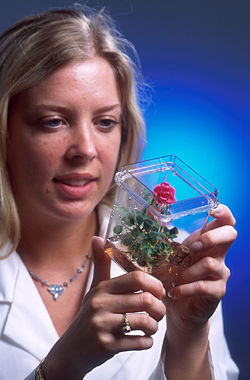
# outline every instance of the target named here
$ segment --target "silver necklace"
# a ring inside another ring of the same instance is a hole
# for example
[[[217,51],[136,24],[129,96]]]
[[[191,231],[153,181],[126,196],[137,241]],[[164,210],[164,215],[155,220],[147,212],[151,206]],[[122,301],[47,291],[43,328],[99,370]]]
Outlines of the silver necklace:
[[[63,292],[65,287],[67,287],[76,279],[79,274],[83,272],[83,270],[87,264],[88,260],[91,258],[91,254],[89,252],[84,262],[77,270],[77,272],[70,279],[66,281],[62,284],[49,284],[47,280],[42,280],[39,276],[35,275],[32,271],[28,269],[28,272],[32,278],[36,281],[41,283],[42,285],[47,287],[48,292],[52,295],[54,300],[56,301]]]

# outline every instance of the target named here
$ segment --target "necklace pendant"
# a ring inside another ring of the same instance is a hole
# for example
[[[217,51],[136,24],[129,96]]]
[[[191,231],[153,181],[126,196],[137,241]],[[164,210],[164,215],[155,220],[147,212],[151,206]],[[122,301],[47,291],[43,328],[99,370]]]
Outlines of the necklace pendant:
[[[63,292],[65,288],[66,287],[67,287],[77,278],[80,273],[82,273],[83,269],[86,265],[87,264],[87,260],[90,259],[91,255],[89,254],[88,254],[84,262],[80,268],[78,268],[78,269],[74,276],[72,277],[68,280],[62,283],[64,284],[61,285],[57,284],[53,284],[49,285],[48,282],[49,281],[43,280],[32,272],[29,268],[28,271],[28,272],[32,278],[34,280],[41,283],[42,285],[47,287],[48,292],[52,295],[54,300],[56,301]]]
[[[53,285],[48,286],[48,290],[53,297],[54,300],[56,301],[63,292],[64,288],[62,285],[55,284],[51,284]]]

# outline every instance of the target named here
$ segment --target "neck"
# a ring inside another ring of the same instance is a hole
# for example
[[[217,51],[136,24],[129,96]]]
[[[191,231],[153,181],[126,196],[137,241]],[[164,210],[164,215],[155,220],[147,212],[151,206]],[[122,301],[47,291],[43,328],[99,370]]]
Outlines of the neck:
[[[92,236],[96,234],[97,226],[96,215],[94,210],[89,216],[82,220],[74,222],[69,222],[38,225],[34,224],[23,226],[22,230],[20,243],[17,250],[27,267],[33,268],[33,272],[36,268],[49,266],[58,270],[59,262],[61,267],[69,264],[73,266],[80,264],[83,258],[91,249]]]

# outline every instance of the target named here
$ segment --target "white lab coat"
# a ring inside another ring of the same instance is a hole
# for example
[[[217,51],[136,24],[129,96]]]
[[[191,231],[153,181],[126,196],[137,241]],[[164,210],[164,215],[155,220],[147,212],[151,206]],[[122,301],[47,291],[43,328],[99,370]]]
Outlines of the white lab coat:
[[[34,370],[40,361],[48,352],[58,339],[58,335],[36,287],[27,270],[17,252],[13,252],[8,258],[0,261],[0,380],[25,380],[34,380]],[[91,371],[84,379],[89,380],[161,380],[165,379],[162,360],[160,359],[162,342],[164,338],[166,324],[165,317],[159,324],[159,328],[154,337],[154,345],[150,350],[119,353],[105,363]],[[223,329],[221,309],[220,305],[212,318],[209,337],[210,343],[210,361],[214,379],[219,380],[233,380],[237,379],[238,370],[230,356],[223,333]],[[100,235],[103,236],[107,221],[107,213],[102,211],[102,222]],[[111,275],[115,276],[124,272],[114,263],[112,263]],[[93,273],[92,267],[87,286],[87,292],[91,284]]]

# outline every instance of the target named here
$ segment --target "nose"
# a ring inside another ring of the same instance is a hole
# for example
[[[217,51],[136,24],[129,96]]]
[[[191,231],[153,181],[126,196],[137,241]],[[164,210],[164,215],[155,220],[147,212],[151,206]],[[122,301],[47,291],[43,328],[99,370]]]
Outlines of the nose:
[[[77,125],[71,129],[71,135],[68,149],[66,155],[67,159],[77,161],[89,161],[93,159],[97,156],[97,153],[95,141],[94,129],[91,123],[82,122]]]

